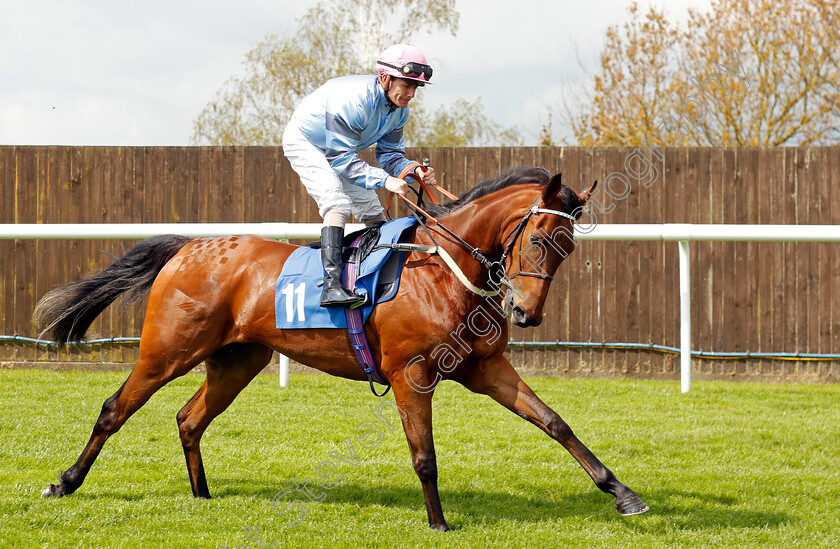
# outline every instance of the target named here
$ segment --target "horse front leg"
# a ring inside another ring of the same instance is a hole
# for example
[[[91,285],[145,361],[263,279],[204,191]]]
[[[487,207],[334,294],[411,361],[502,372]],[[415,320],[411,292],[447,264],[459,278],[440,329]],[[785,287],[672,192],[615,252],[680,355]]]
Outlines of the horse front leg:
[[[401,411],[402,422],[411,453],[412,465],[422,485],[430,528],[440,531],[449,531],[450,529],[444,518],[438,488],[438,473],[432,431],[432,424],[431,403],[432,393],[419,393],[405,384],[394,380],[393,389],[396,403]]]
[[[456,380],[475,393],[486,394],[510,410],[534,424],[563,446],[577,460],[599,489],[616,497],[615,507],[622,516],[641,514],[649,510],[649,506],[631,489],[619,481],[615,476],[575,435],[567,423],[553,410],[539,399],[502,355],[491,360],[483,362]]]

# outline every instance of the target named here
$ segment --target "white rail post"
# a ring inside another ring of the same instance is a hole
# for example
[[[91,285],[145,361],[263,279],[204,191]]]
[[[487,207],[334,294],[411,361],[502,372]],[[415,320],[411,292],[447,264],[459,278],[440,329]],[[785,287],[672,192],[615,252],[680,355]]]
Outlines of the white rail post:
[[[690,300],[690,268],[689,241],[685,240],[678,241],[679,249],[679,280],[680,302],[680,330],[681,336],[680,353],[681,375],[681,392],[686,393],[690,390],[691,378],[691,333]]]
[[[289,381],[289,359],[286,355],[280,354],[279,356],[278,369],[278,373],[279,385],[282,387],[288,387]],[[279,239],[283,242],[288,243],[290,239]]]
[[[287,387],[289,382],[289,358],[281,353],[279,357],[278,369],[279,383],[281,387]]]

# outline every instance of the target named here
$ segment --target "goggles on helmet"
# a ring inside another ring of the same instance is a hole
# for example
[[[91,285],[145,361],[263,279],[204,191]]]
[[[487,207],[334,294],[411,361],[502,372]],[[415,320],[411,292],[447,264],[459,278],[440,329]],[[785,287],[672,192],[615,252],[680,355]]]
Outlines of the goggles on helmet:
[[[414,62],[409,62],[399,67],[382,61],[378,61],[377,64],[397,70],[402,75],[409,78],[421,78],[421,77],[427,81],[431,79],[433,72],[432,67],[428,65]]]

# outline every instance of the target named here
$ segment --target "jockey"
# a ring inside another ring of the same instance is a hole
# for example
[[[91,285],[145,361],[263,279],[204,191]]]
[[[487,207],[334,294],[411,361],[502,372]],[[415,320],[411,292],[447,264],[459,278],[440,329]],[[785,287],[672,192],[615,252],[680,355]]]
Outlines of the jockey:
[[[414,171],[428,184],[435,184],[434,170],[406,159],[403,138],[403,128],[409,117],[408,105],[418,88],[430,82],[432,69],[419,49],[406,43],[388,47],[377,60],[378,76],[349,76],[332,79],[301,100],[284,132],[282,143],[285,155],[310,195],[316,202],[324,222],[321,232],[321,253],[325,274],[320,306],[349,306],[362,304],[364,297],[347,290],[341,284],[344,227],[351,213],[368,227],[385,223],[384,211],[374,190],[381,188],[404,195],[409,186],[396,176],[415,165]],[[378,167],[370,166],[356,154],[374,144]]]

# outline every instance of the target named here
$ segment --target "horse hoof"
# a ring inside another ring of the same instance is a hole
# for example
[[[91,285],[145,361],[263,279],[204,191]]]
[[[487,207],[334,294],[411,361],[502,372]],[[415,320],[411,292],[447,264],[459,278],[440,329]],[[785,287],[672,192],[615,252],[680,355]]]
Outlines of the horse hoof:
[[[434,530],[442,532],[447,532],[451,530],[447,523],[441,523],[443,524],[431,525],[429,526]]]
[[[650,508],[638,495],[633,494],[619,501],[616,501],[615,507],[622,516],[629,516],[638,515],[647,512]]]
[[[44,489],[41,494],[41,498],[45,498],[57,496],[61,496],[58,486],[52,484]]]

